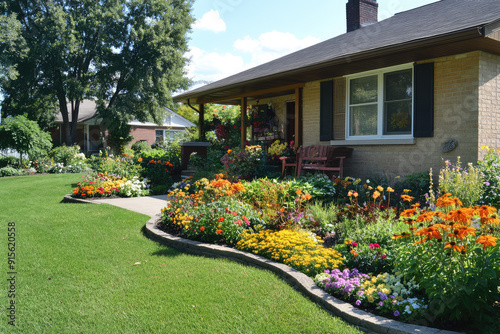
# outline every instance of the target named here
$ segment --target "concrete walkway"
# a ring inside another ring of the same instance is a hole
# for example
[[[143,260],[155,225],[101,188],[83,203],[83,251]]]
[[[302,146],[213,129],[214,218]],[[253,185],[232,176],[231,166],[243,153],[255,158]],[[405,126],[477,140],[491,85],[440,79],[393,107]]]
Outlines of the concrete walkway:
[[[97,204],[102,203],[108,204],[123,208],[132,211],[144,214],[153,217],[161,213],[161,209],[166,207],[167,203],[167,195],[158,195],[154,196],[148,196],[138,197],[124,198],[120,197],[116,198],[110,198],[94,199],[90,201],[86,200],[86,202],[95,203]]]

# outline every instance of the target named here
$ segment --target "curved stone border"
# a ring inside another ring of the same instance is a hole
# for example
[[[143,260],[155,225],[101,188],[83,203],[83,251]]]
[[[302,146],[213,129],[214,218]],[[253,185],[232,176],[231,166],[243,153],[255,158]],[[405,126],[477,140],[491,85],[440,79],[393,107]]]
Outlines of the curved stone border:
[[[156,222],[161,219],[161,214],[156,214],[146,224],[144,232],[151,239],[188,253],[213,257],[224,257],[239,262],[255,266],[272,271],[290,284],[297,290],[335,315],[352,324],[375,333],[400,334],[459,334],[458,332],[443,330],[422,326],[408,324],[379,316],[363,311],[330,295],[316,285],[312,279],[299,271],[284,264],[278,263],[254,254],[223,246],[208,244],[173,236],[161,230],[156,226]],[[66,195],[63,201],[70,202],[100,203],[97,201],[75,198],[70,195]]]

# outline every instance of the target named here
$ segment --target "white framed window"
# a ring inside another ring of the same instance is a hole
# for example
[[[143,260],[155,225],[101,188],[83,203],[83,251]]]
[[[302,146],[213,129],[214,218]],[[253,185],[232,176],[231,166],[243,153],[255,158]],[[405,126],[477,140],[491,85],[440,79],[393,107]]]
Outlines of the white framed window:
[[[413,68],[411,64],[399,66],[347,76],[347,84],[346,139],[355,140],[392,139],[413,138]]]
[[[174,141],[176,137],[176,133],[181,131],[181,130],[161,129],[155,129],[155,142],[169,142]]]

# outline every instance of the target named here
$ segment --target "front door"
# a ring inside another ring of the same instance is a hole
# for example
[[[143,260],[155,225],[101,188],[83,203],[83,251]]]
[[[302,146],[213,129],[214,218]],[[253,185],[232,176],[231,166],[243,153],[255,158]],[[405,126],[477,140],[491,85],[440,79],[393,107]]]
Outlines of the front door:
[[[289,143],[296,140],[295,137],[295,102],[287,102],[286,105],[286,129],[285,138],[287,142],[288,143]]]

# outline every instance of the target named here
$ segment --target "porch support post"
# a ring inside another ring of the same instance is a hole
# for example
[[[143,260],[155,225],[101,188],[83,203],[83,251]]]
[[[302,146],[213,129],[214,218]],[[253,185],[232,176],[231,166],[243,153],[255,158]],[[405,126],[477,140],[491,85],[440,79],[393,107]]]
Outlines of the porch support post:
[[[295,87],[295,138],[294,147],[297,148],[302,144],[302,134],[300,133],[301,123],[300,115],[301,93],[301,88],[297,87],[296,89]]]
[[[199,114],[198,127],[199,139],[203,141],[205,140],[205,133],[203,129],[204,117],[204,105],[205,104],[201,103],[199,105]]]
[[[88,153],[90,146],[89,147],[90,142],[89,137],[89,124],[86,124],[86,133],[87,131],[86,140],[86,148],[84,150],[85,153]]]
[[[245,118],[247,110],[247,97],[242,97],[241,100],[241,146],[243,149],[246,145],[246,137],[247,131],[245,122]]]

